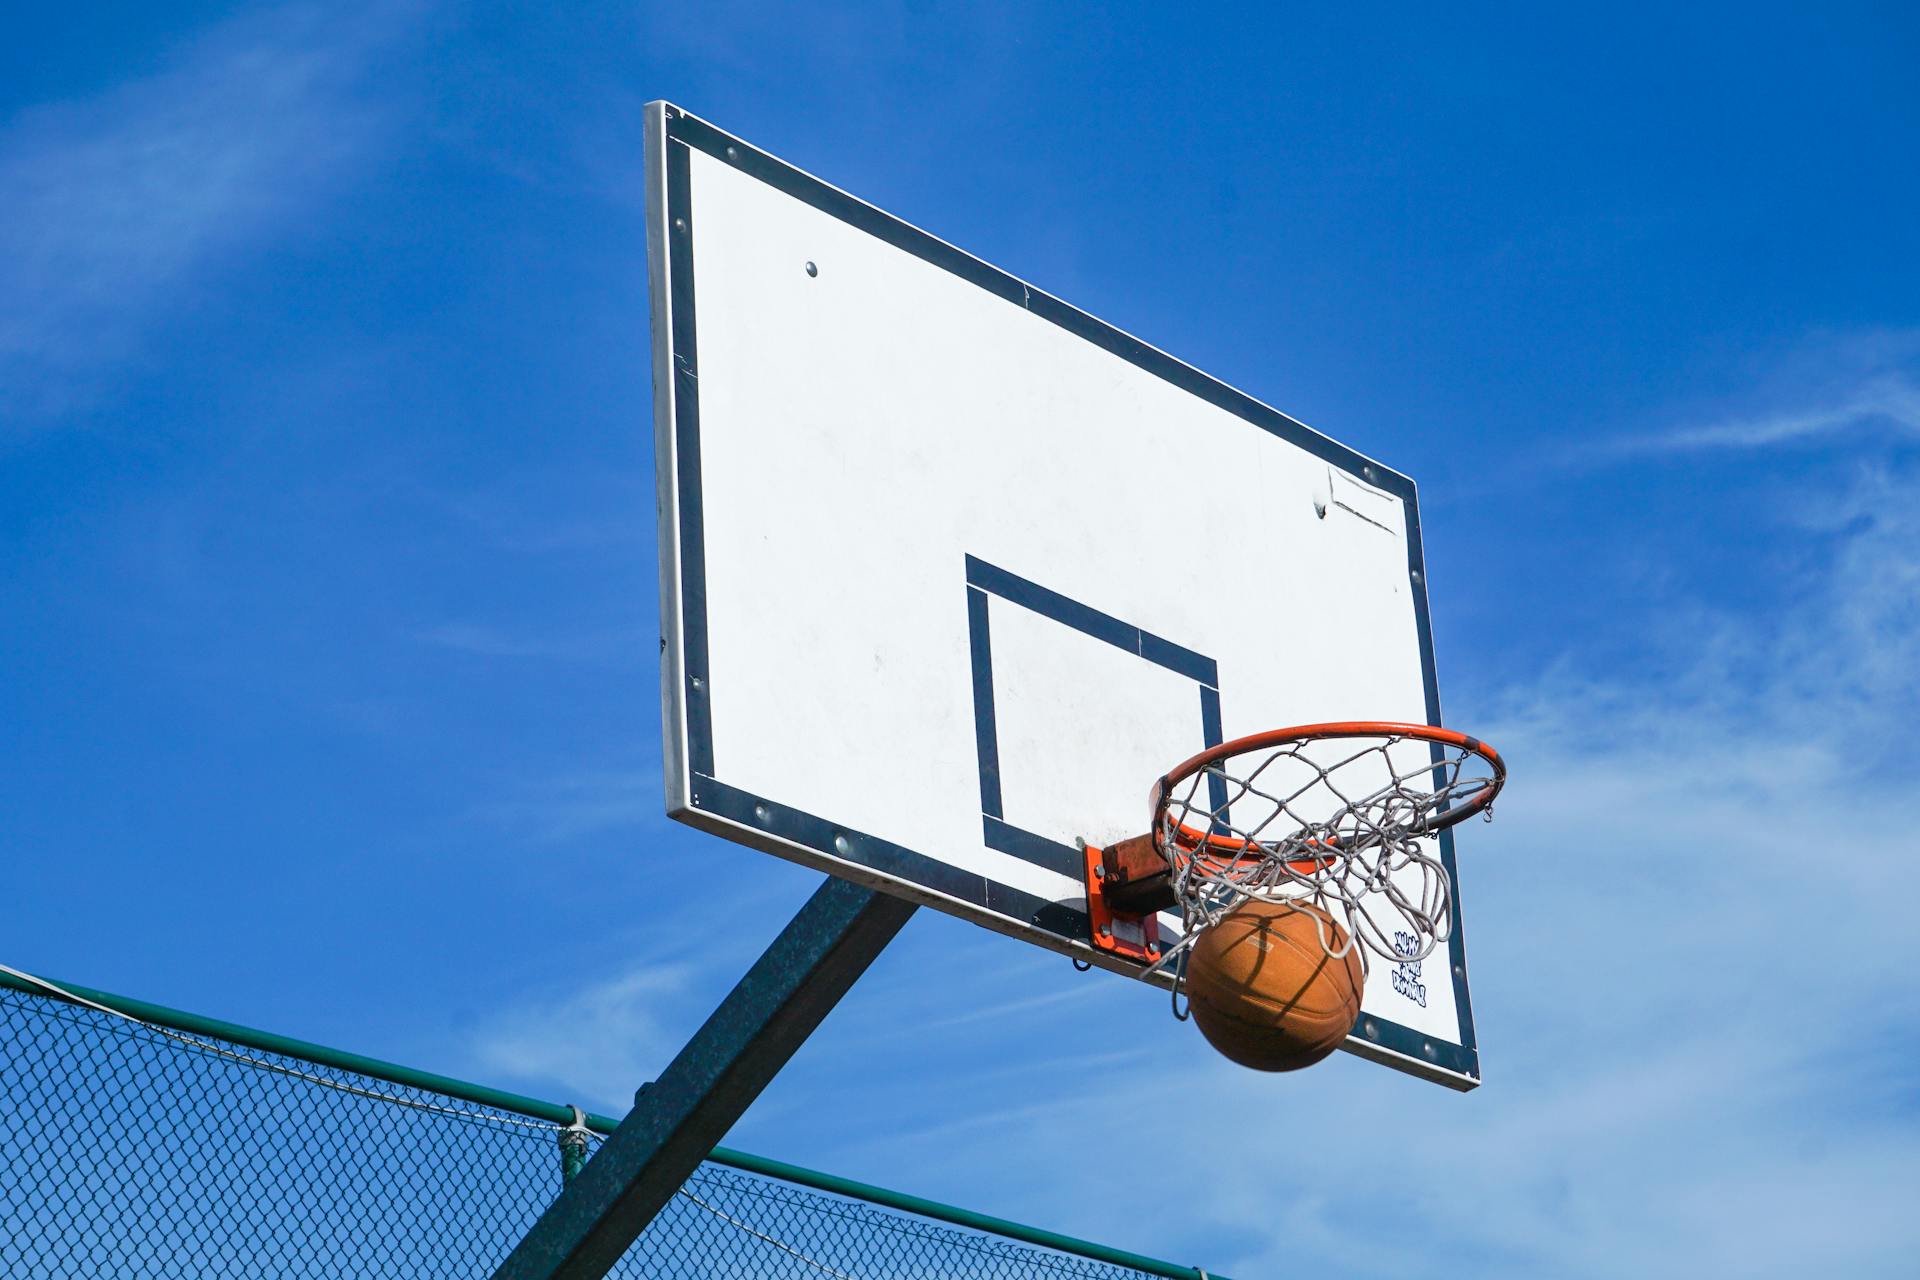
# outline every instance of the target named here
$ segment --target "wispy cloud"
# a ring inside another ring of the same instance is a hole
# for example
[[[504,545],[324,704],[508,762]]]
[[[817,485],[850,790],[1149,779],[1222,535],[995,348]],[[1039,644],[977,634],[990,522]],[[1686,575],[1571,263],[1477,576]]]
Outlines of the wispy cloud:
[[[1664,435],[1644,438],[1639,445],[1646,450],[1676,451],[1760,448],[1798,442],[1858,428],[1885,426],[1920,434],[1920,386],[1902,375],[1890,374],[1868,380],[1836,403],[1800,408],[1760,417],[1740,418],[1683,428]]]
[[[817,885],[817,875],[722,846],[691,867],[658,850],[634,855],[646,865],[622,898],[582,888],[579,938],[597,940],[594,953],[622,957],[588,978],[542,982],[517,992],[461,1046],[480,1078],[505,1078],[552,1096],[569,1096],[613,1114],[624,1114],[636,1088],[664,1068]],[[658,823],[657,792],[651,792],[653,820]]]
[[[528,633],[481,624],[449,623],[428,628],[415,634],[422,643],[481,657],[575,661],[622,661],[647,651],[645,634],[640,628],[619,628],[569,635]]]
[[[482,1067],[517,1080],[565,1081],[588,1091],[581,1096],[593,1107],[622,1115],[631,1102],[632,1092],[668,1062],[686,1033],[684,1007],[693,981],[685,963],[653,964],[573,991],[544,1004],[522,1003],[493,1021],[476,1035],[472,1050]]]
[[[338,189],[376,144],[382,121],[370,98],[357,88],[370,52],[389,34],[394,21],[312,5],[241,18],[210,30],[164,70],[83,100],[27,108],[0,126],[0,410],[16,425],[94,400],[111,368],[137,355],[144,336],[189,306],[191,287],[231,254],[301,232],[301,222],[316,199]]]
[[[592,771],[524,783],[515,793],[487,804],[473,815],[479,820],[501,824],[537,842],[557,843],[616,830],[637,830],[662,821],[658,772],[650,771]]]
[[[1714,417],[1616,441],[1606,451],[1623,455],[1768,449],[1823,440],[1847,433],[1878,430],[1920,437],[1920,335],[1898,331],[1838,343],[1816,344],[1807,352],[1785,361],[1782,369],[1761,380],[1766,407],[1720,414]],[[1808,376],[1809,367],[1818,370],[1818,376]]]

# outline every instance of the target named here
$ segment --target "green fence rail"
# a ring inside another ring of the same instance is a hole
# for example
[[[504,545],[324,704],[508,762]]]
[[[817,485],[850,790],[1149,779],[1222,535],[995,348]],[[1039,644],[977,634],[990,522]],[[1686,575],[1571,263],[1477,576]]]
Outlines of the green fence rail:
[[[0,1277],[486,1277],[562,1186],[573,1109],[58,981],[66,999],[24,975],[0,971]],[[610,1274],[624,1277],[971,1278],[1150,1276],[1206,1280],[1201,1271],[725,1148],[717,1148]],[[617,1120],[588,1113],[582,1126],[589,1155]]]

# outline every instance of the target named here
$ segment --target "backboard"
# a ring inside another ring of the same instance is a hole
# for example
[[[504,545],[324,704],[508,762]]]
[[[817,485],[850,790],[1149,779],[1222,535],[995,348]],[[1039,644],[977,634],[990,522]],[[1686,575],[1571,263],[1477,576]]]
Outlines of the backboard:
[[[1413,481],[1182,362],[666,103],[647,115],[667,810],[678,820],[1120,972],[1137,973],[1090,947],[1077,837],[1099,844],[1146,831],[1149,787],[1165,769],[1221,739],[1286,725],[1357,719],[1441,723]],[[1350,1051],[1460,1089],[1478,1084],[1451,832],[1438,838],[1454,886],[1451,940],[1423,962],[1373,965]]]

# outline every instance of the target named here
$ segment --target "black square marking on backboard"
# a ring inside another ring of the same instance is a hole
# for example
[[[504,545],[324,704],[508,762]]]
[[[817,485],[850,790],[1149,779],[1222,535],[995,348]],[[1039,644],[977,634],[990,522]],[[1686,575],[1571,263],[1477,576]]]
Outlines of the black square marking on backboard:
[[[1204,747],[1217,746],[1222,740],[1218,667],[1212,658],[1176,644],[970,555],[965,560],[975,722],[984,841],[988,847],[1075,880],[1083,875],[1079,850],[1006,821],[1002,802],[988,597],[997,597],[1196,682],[1199,715]],[[1219,776],[1209,777],[1210,799],[1217,810],[1226,807],[1225,783]]]

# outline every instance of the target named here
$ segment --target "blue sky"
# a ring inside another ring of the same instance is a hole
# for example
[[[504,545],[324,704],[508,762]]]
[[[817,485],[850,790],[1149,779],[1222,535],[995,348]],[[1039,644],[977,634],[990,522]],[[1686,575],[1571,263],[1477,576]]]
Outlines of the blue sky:
[[[733,1145],[1247,1277],[1324,1260],[1356,1274],[1402,1274],[1439,1254],[1478,1274],[1895,1272],[1920,1244],[1920,994],[1911,976],[1915,785],[1906,751],[1920,693],[1920,22],[1903,6],[1280,11],[1141,6],[635,6],[570,13],[417,5],[44,7],[14,14],[0,54],[0,741],[0,962],[604,1110],[655,1072],[811,889],[811,875],[678,829],[661,818],[640,107],[665,96],[1247,390],[1419,479],[1447,718],[1501,745],[1516,773],[1498,820],[1461,841],[1485,1087],[1463,1097],[1340,1057],[1305,1078],[1249,1078],[1166,1020],[1164,998],[924,911],[735,1131]],[[1105,1194],[1098,1148],[1117,1112],[1139,1127],[1122,1145],[1180,1172],[1159,1204]],[[1225,1142],[1166,1105],[1185,1084],[1239,1099]],[[689,912],[694,876],[723,885]]]

